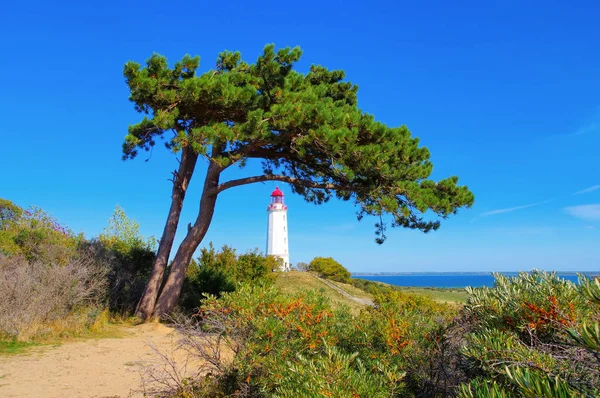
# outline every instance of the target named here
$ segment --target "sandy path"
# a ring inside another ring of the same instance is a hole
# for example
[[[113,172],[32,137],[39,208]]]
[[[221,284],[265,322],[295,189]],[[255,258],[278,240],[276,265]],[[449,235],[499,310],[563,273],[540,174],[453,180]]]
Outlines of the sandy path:
[[[0,357],[0,397],[42,397],[46,398],[61,397],[138,397],[141,380],[138,370],[141,364],[146,364],[157,359],[157,355],[148,344],[150,343],[162,352],[171,352],[171,343],[177,338],[172,329],[160,324],[148,324],[124,328],[125,336],[118,338],[109,338],[66,343],[55,348],[43,347],[33,349],[22,355]]]

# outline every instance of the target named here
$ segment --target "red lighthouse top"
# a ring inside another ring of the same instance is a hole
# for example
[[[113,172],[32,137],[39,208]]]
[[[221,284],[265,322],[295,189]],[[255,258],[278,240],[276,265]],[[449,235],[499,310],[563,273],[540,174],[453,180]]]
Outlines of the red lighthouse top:
[[[272,191],[271,197],[283,197],[284,195],[282,191],[281,191],[277,186],[273,192]]]
[[[287,210],[287,206],[284,203],[284,195],[282,191],[277,187],[276,188],[271,194],[271,203],[268,207],[268,210]]]

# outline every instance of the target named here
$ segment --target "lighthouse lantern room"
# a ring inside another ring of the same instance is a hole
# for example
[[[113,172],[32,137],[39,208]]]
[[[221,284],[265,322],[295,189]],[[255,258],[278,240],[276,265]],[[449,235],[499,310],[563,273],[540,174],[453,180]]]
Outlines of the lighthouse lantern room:
[[[288,239],[287,222],[287,207],[284,203],[284,194],[277,186],[271,195],[271,202],[267,208],[268,216],[267,247],[267,254],[278,257],[282,260],[281,271],[290,271]]]

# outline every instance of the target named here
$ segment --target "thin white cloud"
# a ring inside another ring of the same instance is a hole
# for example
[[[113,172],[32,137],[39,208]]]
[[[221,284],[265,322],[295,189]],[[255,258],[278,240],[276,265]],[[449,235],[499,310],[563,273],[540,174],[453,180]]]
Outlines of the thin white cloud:
[[[600,123],[594,122],[582,127],[574,133],[572,134],[575,136],[580,136],[585,134],[594,133],[592,132],[600,131]]]
[[[578,195],[587,193],[600,189],[600,185],[595,185],[590,187],[589,187],[580,191],[573,193],[573,195]]]
[[[583,227],[586,229],[596,229],[596,227],[592,226],[588,226],[590,225]]]
[[[525,205],[512,207],[510,208],[506,208],[494,210],[482,213],[481,216],[485,217],[488,216],[502,214],[532,207],[547,203],[550,202],[547,200],[545,201],[539,202]]]
[[[577,218],[589,221],[600,221],[600,204],[590,204],[588,205],[573,206],[564,208],[564,211],[568,214]]]

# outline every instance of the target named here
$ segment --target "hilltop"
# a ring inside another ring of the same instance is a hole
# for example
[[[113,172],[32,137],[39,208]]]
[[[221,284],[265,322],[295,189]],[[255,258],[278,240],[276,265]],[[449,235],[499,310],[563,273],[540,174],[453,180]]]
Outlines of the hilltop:
[[[334,281],[318,277],[314,274],[309,272],[290,271],[285,273],[279,273],[274,285],[284,293],[297,293],[303,290],[316,290],[325,296],[329,298],[334,306],[347,305],[354,312],[358,312],[363,308],[373,303],[375,296],[353,285]],[[426,288],[393,286],[382,282],[367,281],[368,284],[383,286],[401,291],[407,293],[427,296],[441,303],[446,303],[454,305],[461,305],[465,303],[467,296],[465,289]]]

